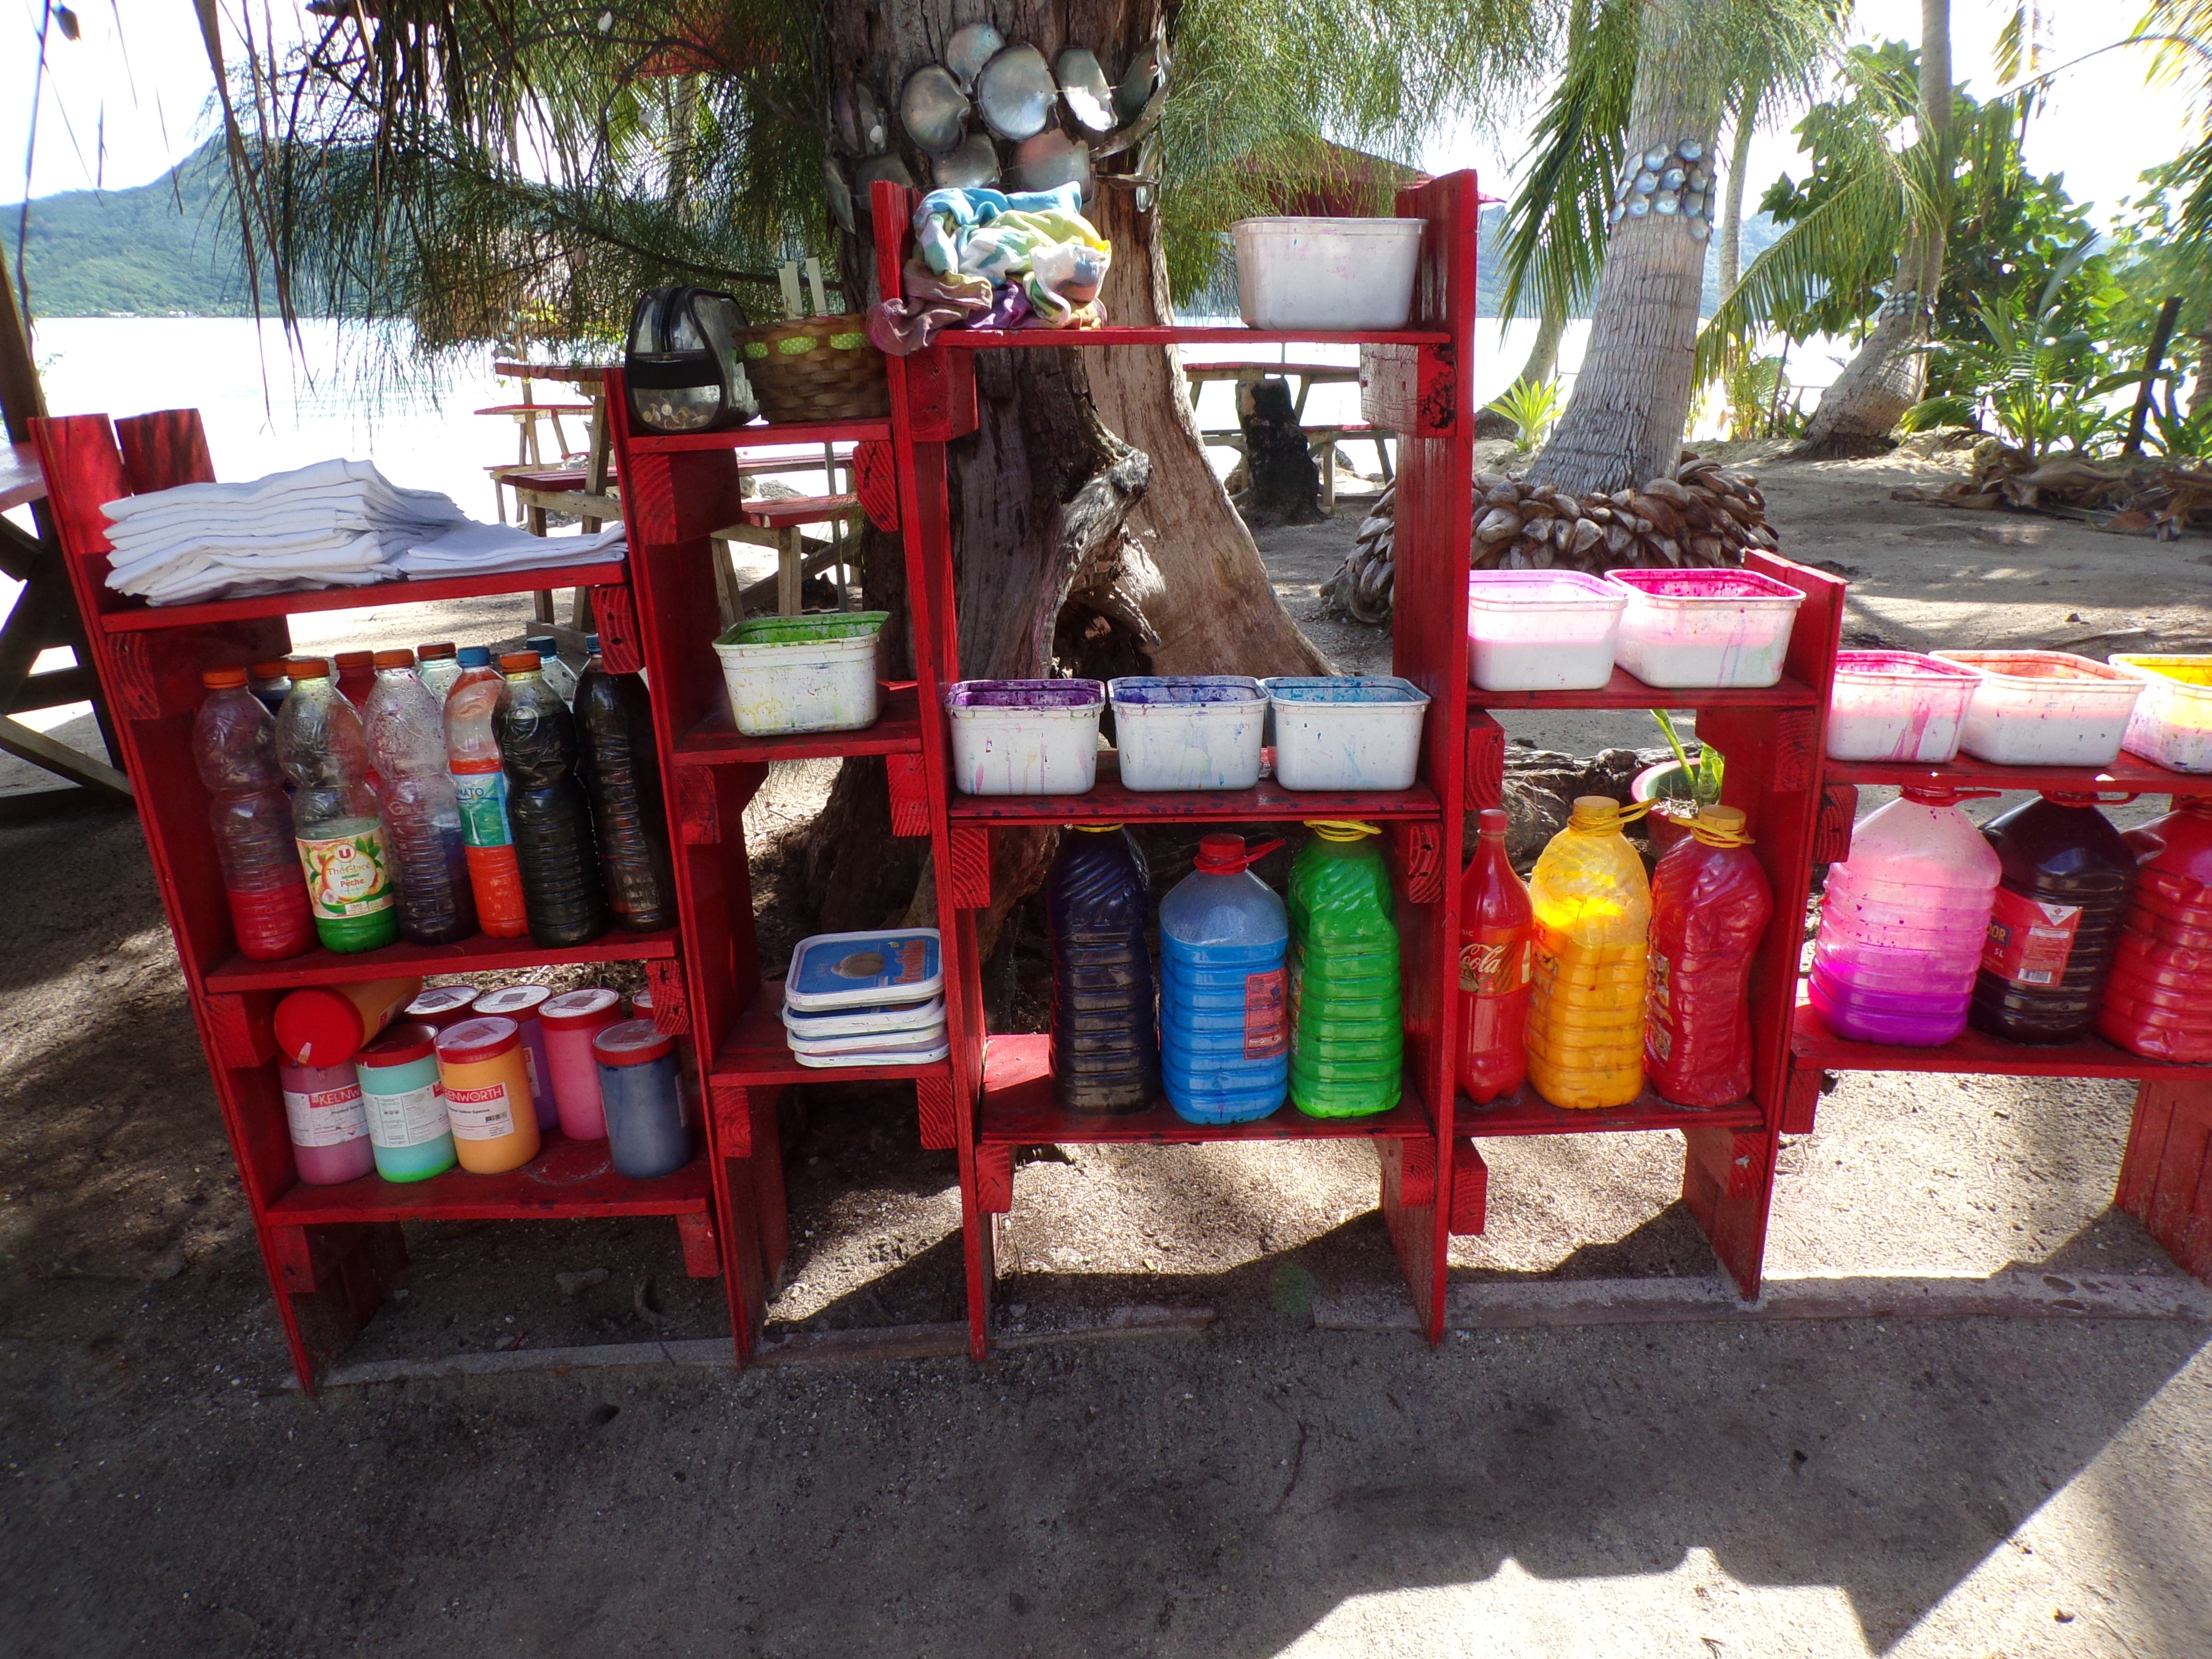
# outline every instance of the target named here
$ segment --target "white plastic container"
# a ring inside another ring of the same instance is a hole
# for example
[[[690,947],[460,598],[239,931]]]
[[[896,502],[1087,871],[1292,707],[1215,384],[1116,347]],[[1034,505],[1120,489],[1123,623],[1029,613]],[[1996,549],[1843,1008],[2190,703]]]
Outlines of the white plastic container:
[[[1121,677],[1106,683],[1113,710],[1121,784],[1139,791],[1244,789],[1259,780],[1267,708],[1267,691],[1257,678],[1239,676]]]
[[[941,1027],[945,1022],[944,1002],[940,994],[927,1001],[904,1006],[862,1006],[809,1016],[786,1006],[781,1015],[790,1041],[795,1045],[817,1043],[827,1039]]]
[[[1781,678],[1796,613],[1804,596],[1796,589],[1753,572],[1735,569],[1620,569],[1607,578],[1626,593],[1615,651],[1617,663],[1649,686],[1665,688],[1765,688],[1775,685]]]
[[[862,729],[874,723],[879,714],[878,653],[880,629],[889,613],[878,611],[792,617],[763,617],[739,623],[716,640],[734,725],[740,733],[749,736]]]
[[[837,933],[807,937],[795,946],[784,982],[785,1010],[813,1015],[841,1010],[873,1011],[893,1006],[920,1005],[941,997],[944,986],[941,935],[936,928],[919,928]]]
[[[951,718],[953,783],[960,793],[973,795],[1052,795],[1086,793],[1095,782],[1100,715],[1105,703],[1105,685],[1096,679],[967,680],[946,687],[943,699]]]
[[[909,1029],[902,1032],[886,1032],[817,1039],[804,1039],[793,1035],[787,1040],[791,1052],[804,1062],[815,1058],[859,1056],[893,1056],[888,1060],[878,1058],[869,1063],[901,1063],[901,1056],[911,1051],[931,1049],[946,1042],[946,1026],[941,1018],[933,1025]]]
[[[1410,788],[1417,775],[1423,721],[1431,699],[1409,681],[1395,677],[1283,677],[1266,680],[1275,748],[1275,781],[1289,790],[1384,791]]]
[[[1596,690],[1607,685],[1613,671],[1617,634],[1627,597],[1620,588],[1595,577],[1569,571],[1483,571],[1468,574],[1469,682],[1479,689],[1495,691]]]
[[[799,1066],[812,1069],[839,1069],[889,1066],[918,1066],[944,1060],[949,1054],[949,1039],[941,1036],[934,1040],[934,1047],[830,1054],[793,1052],[793,1059]]]
[[[2189,773],[2212,773],[2212,656],[2118,654],[2107,657],[2109,665],[2143,680],[2145,688],[2132,713],[2123,742],[2126,750],[2170,769]]]
[[[1920,653],[1893,651],[1848,651],[1837,653],[1825,749],[1829,758],[1850,761],[1948,762],[1956,756],[1966,711],[1980,678],[1972,670]]]
[[[1402,330],[1407,323],[1425,220],[1368,217],[1272,217],[1243,220],[1231,226],[1236,250],[1240,314],[1255,329]]]
[[[2043,651],[1942,651],[1935,656],[1972,668],[1981,675],[1965,717],[1960,746],[1968,755],[1996,763],[2095,767],[2110,764],[2118,756],[2129,721],[2146,683],[2134,675],[2072,653]]]

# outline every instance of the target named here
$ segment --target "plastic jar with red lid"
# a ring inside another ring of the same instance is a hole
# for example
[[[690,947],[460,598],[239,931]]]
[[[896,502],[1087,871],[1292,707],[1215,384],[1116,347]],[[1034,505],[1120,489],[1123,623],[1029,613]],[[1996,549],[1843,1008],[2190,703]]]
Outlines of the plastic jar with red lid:
[[[557,1115],[549,1085],[549,1069],[540,1017],[542,1006],[555,994],[548,986],[526,984],[497,988],[480,992],[471,1011],[477,1016],[494,1016],[514,1021],[520,1028],[533,1107],[540,1132],[557,1127]]]
[[[404,1009],[402,1018],[431,1027],[434,1031],[441,1031],[467,1018],[481,989],[472,985],[427,987]]]
[[[622,1021],[620,994],[609,988],[593,988],[563,994],[544,1003],[539,1009],[551,1090],[562,1133],[576,1139],[602,1139],[607,1135],[598,1068],[592,1048],[596,1034]]]
[[[658,1031],[651,1020],[632,1019],[606,1027],[593,1037],[593,1048],[613,1165],[619,1174],[646,1180],[672,1173],[689,1161],[691,1149],[673,1036]]]
[[[517,1168],[536,1156],[541,1145],[519,1025],[513,1020],[497,1017],[474,1017],[437,1035],[437,1061],[460,1167],[472,1173],[494,1174]]]

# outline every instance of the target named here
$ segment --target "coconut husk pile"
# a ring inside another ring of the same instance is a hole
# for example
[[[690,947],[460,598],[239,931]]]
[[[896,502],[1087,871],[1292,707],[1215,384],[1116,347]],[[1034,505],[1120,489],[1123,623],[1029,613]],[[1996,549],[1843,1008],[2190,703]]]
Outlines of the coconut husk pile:
[[[1893,491],[1893,498],[1972,509],[2034,511],[2087,520],[2102,528],[2122,533],[2148,533],[2165,541],[2177,539],[2185,530],[2212,531],[2212,467],[2125,459],[2099,462],[2077,455],[2034,462],[2021,451],[1990,439],[1975,447],[1972,476],[1936,489],[1918,488]]]
[[[1687,455],[1672,477],[1658,477],[1635,489],[1584,497],[1566,495],[1510,476],[1478,471],[1475,478],[1469,567],[1478,569],[1569,569],[1596,574],[1612,569],[1741,565],[1746,548],[1777,549],[1755,478]],[[1390,616],[1395,523],[1395,485],[1384,492],[1361,526],[1343,567],[1322,590],[1325,604],[1359,621],[1377,625]]]

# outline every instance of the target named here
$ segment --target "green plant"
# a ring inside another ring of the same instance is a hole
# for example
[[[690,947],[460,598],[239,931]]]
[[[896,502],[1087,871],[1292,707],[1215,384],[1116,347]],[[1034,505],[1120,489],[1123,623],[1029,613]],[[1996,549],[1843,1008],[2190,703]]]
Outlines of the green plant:
[[[1504,393],[1485,406],[1512,421],[1516,427],[1518,445],[1525,450],[1539,447],[1564,407],[1556,380],[1534,384],[1518,380]]]
[[[1726,400],[1730,438],[1739,440],[1771,436],[1779,417],[1783,395],[1789,388],[1782,357],[1747,358],[1731,367],[1723,378],[1723,390]]]
[[[1725,768],[1724,756],[1710,744],[1702,744],[1698,758],[1692,763],[1667,712],[1655,708],[1650,711],[1674,756],[1689,789],[1686,796],[1671,784],[1662,787],[1659,798],[1676,800],[1689,799],[1699,805],[1717,804],[1720,798]]]
[[[2212,407],[2191,416],[2183,415],[2170,408],[2159,408],[2154,403],[2151,410],[2148,442],[2159,454],[2170,460],[2212,459]]]

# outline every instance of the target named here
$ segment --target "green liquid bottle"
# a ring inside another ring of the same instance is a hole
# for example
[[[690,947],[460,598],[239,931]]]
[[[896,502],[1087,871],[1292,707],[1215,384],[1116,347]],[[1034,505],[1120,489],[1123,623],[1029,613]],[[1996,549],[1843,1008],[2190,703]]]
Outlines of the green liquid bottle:
[[[1372,1115],[1389,1109],[1401,1099],[1404,1038],[1399,941],[1389,879],[1373,825],[1318,821],[1306,825],[1313,832],[1294,861],[1289,880],[1291,1044],[1289,1091],[1292,1104],[1310,1116],[1334,1118]]]
[[[325,661],[303,659],[293,665],[293,684],[276,720],[275,738],[278,762],[293,781],[294,833],[318,936],[324,947],[337,952],[360,952],[392,944],[399,938],[398,914],[379,803],[368,781],[369,762],[360,714],[333,687]]]

